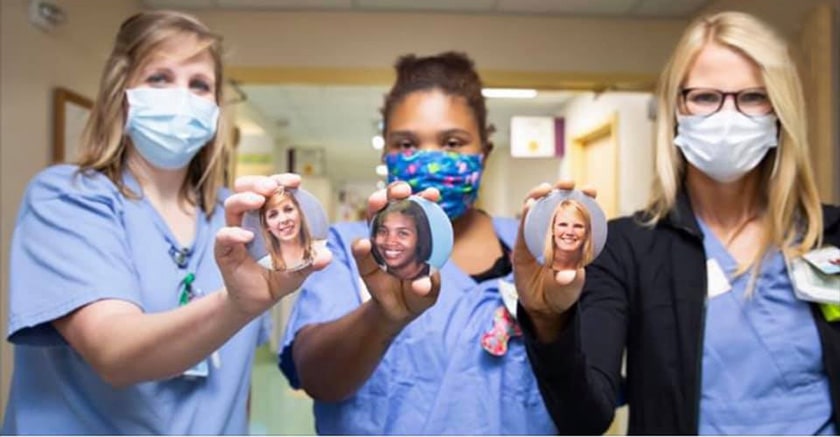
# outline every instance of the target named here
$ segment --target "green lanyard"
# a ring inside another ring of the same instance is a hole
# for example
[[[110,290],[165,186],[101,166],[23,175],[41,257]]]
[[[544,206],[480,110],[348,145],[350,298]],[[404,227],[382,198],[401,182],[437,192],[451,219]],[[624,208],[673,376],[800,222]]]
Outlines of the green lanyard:
[[[181,306],[185,305],[191,301],[194,297],[193,289],[192,288],[192,284],[195,280],[195,274],[190,272],[184,278],[181,282],[181,290],[179,296],[179,305]]]

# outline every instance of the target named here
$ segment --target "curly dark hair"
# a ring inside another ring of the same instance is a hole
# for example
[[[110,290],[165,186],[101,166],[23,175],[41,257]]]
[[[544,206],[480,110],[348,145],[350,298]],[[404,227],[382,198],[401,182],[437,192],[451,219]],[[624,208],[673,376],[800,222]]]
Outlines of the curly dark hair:
[[[401,56],[395,65],[397,76],[396,82],[386,96],[384,106],[381,110],[383,118],[383,134],[387,136],[390,115],[395,107],[409,94],[419,91],[439,90],[447,95],[463,98],[471,109],[477,123],[481,142],[486,150],[493,149],[489,137],[496,129],[487,123],[487,112],[485,100],[482,94],[482,82],[471,59],[463,53],[449,51],[432,56],[422,57],[411,54]]]

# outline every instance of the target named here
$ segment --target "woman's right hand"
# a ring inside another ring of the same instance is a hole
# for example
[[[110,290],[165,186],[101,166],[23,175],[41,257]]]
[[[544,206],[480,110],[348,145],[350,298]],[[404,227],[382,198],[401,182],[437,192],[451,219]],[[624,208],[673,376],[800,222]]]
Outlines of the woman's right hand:
[[[331,260],[331,253],[327,250],[318,250],[312,264],[305,268],[291,272],[285,271],[275,271],[262,267],[248,252],[246,245],[255,238],[254,233],[241,227],[244,213],[259,210],[269,196],[273,195],[279,187],[296,188],[300,185],[300,176],[293,174],[282,174],[271,176],[243,176],[236,180],[233,194],[225,200],[226,227],[217,232],[215,249],[216,259],[224,280],[227,296],[237,309],[249,316],[254,316],[266,310],[283,297],[297,290],[310,273],[325,268]]]
[[[513,253],[513,262],[514,278],[520,303],[527,312],[534,323],[539,339],[550,340],[561,330],[566,319],[565,312],[578,301],[585,281],[585,269],[555,271],[549,266],[542,266],[528,249],[524,237],[524,225],[526,216],[530,208],[535,201],[549,194],[553,189],[570,190],[574,189],[574,183],[569,181],[560,181],[553,187],[546,182],[530,190],[523,207],[517,237]],[[597,195],[593,189],[583,189],[584,193],[593,198]]]
[[[373,302],[389,322],[400,327],[410,322],[435,303],[440,289],[440,277],[438,271],[431,275],[413,280],[401,279],[381,269],[372,255],[372,243],[370,239],[364,238],[355,241],[351,247],[361,276],[370,294]],[[411,195],[411,187],[406,182],[394,182],[385,189],[375,192],[368,199],[367,215],[369,220],[390,202],[407,198]],[[427,189],[418,195],[436,203],[439,198],[439,192],[434,189]]]

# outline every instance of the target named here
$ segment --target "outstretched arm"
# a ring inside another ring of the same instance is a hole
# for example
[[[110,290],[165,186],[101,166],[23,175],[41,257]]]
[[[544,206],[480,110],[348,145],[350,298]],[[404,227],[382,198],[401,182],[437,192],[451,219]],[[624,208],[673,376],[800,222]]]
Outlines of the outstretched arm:
[[[269,271],[259,266],[247,253],[245,246],[253,237],[252,233],[239,227],[244,212],[259,207],[278,184],[296,187],[300,180],[292,175],[261,179],[256,183],[246,178],[237,182],[239,192],[226,200],[226,220],[229,226],[220,230],[216,237],[215,250],[216,260],[222,272],[225,288],[172,310],[158,313],[145,313],[133,303],[124,300],[106,299],[93,302],[53,321],[53,325],[65,339],[97,372],[104,380],[115,386],[125,386],[143,381],[164,379],[180,374],[216,350],[244,326],[283,297],[295,290],[310,272],[325,267],[331,258],[326,254],[308,269],[290,274]]]
[[[367,238],[354,242],[352,249],[361,277],[371,294],[371,299],[343,317],[331,322],[305,326],[297,333],[293,345],[294,364],[302,386],[313,398],[326,401],[339,401],[353,395],[369,378],[378,365],[393,340],[407,325],[435,302],[440,288],[439,274],[410,281],[400,279],[385,272],[378,266],[371,252],[371,243]],[[378,211],[389,201],[403,199],[411,195],[410,187],[404,183],[394,183],[387,189],[370,196],[368,208],[369,216]],[[434,190],[428,190],[421,194],[434,202],[439,194]]]

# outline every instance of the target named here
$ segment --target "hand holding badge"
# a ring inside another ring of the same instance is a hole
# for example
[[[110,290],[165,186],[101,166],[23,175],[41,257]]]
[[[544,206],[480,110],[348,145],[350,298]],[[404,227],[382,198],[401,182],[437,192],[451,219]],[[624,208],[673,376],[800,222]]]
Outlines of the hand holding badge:
[[[357,240],[353,243],[352,249],[362,283],[379,312],[397,328],[412,320],[435,303],[440,289],[440,274],[436,271],[445,264],[452,250],[453,238],[451,224],[442,209],[437,204],[441,194],[435,189],[427,189],[415,195],[406,182],[393,182],[387,189],[375,192],[368,199],[368,214],[370,226],[370,237]]]
[[[549,331],[559,328],[560,316],[578,300],[585,281],[584,267],[596,258],[605,245],[607,230],[605,214],[594,200],[595,190],[575,191],[572,181],[560,181],[555,185],[541,184],[530,191],[523,207],[517,239],[513,252],[514,279],[520,303],[534,319],[548,321],[553,325]]]

